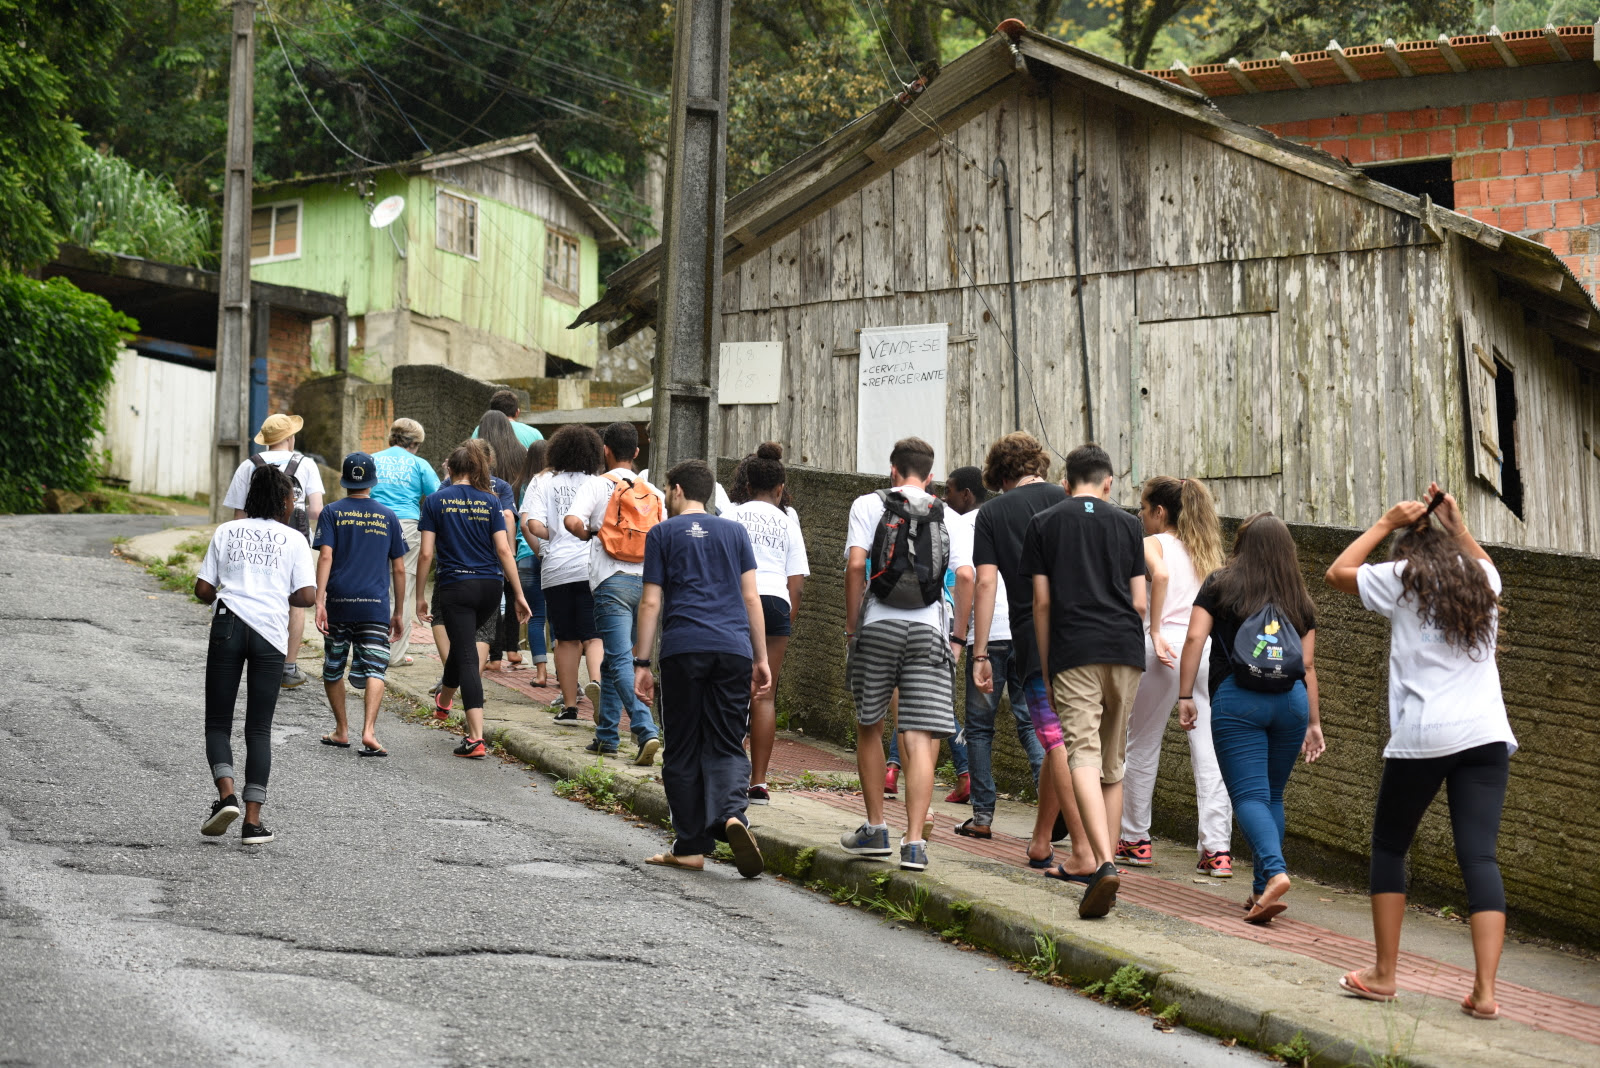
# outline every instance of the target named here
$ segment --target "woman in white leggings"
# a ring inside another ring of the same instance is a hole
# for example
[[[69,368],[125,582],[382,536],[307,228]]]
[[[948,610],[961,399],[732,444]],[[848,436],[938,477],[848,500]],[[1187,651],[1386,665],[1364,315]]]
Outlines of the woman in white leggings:
[[[1152,580],[1146,640],[1146,668],[1130,715],[1120,834],[1115,860],[1120,865],[1149,866],[1154,862],[1150,833],[1152,799],[1163,739],[1170,714],[1180,694],[1177,658],[1183,646],[1194,599],[1204,579],[1222,563],[1220,527],[1211,494],[1200,480],[1158,476],[1144,482],[1140,515],[1144,526],[1146,558]],[[1209,727],[1208,650],[1202,655],[1193,695],[1198,715],[1198,729],[1188,732],[1199,814],[1198,872],[1218,878],[1230,878],[1232,809],[1214,751]]]

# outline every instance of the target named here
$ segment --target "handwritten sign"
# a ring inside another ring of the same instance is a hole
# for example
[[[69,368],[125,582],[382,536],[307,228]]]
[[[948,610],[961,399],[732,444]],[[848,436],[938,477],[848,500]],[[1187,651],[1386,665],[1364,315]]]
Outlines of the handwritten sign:
[[[780,400],[783,342],[723,342],[720,348],[718,391],[718,403],[724,405],[749,404],[776,404]]]
[[[888,474],[890,453],[896,440],[911,436],[921,437],[935,448],[934,476],[942,479],[946,464],[945,443],[947,345],[948,323],[866,328],[861,331],[857,408],[857,471]]]

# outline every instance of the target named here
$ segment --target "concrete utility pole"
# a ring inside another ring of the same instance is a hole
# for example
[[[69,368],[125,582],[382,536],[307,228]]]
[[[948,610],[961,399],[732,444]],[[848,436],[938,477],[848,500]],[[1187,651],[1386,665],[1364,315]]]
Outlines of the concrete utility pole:
[[[662,268],[658,294],[657,335],[651,437],[651,466],[659,483],[672,464],[692,457],[714,462],[718,445],[720,414],[716,395],[721,335],[721,298],[731,0],[679,0],[675,23],[675,49],[666,179],[666,208],[662,242]]]
[[[231,510],[223,508],[223,498],[235,469],[250,453],[249,405],[251,340],[250,261],[253,163],[253,115],[254,27],[256,0],[233,0],[233,14],[226,166],[223,202],[214,413],[215,454],[210,512],[214,522],[231,518]]]

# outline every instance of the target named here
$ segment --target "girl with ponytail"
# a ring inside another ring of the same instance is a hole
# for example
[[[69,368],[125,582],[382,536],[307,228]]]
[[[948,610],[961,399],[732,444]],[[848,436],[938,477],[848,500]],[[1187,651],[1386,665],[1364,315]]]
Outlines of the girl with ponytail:
[[[1116,863],[1142,867],[1154,863],[1149,832],[1153,792],[1163,735],[1179,692],[1176,650],[1182,649],[1194,600],[1204,579],[1223,563],[1220,525],[1213,500],[1206,486],[1198,479],[1157,476],[1144,482],[1140,514],[1144,527],[1146,560],[1151,579],[1146,642],[1146,668],[1130,715],[1120,835]],[[1188,732],[1199,814],[1198,872],[1218,878],[1231,878],[1231,841],[1232,809],[1215,754],[1209,727],[1210,709],[1207,690],[1209,653],[1201,659],[1201,675],[1194,688],[1200,728]]]

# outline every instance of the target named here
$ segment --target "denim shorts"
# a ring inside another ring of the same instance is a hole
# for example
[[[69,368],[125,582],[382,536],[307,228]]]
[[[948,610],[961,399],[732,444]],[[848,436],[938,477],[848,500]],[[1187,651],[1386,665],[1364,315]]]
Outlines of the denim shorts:
[[[791,607],[788,601],[782,598],[770,595],[762,595],[760,599],[764,610],[765,622],[765,633],[767,637],[789,637],[792,633]]]

